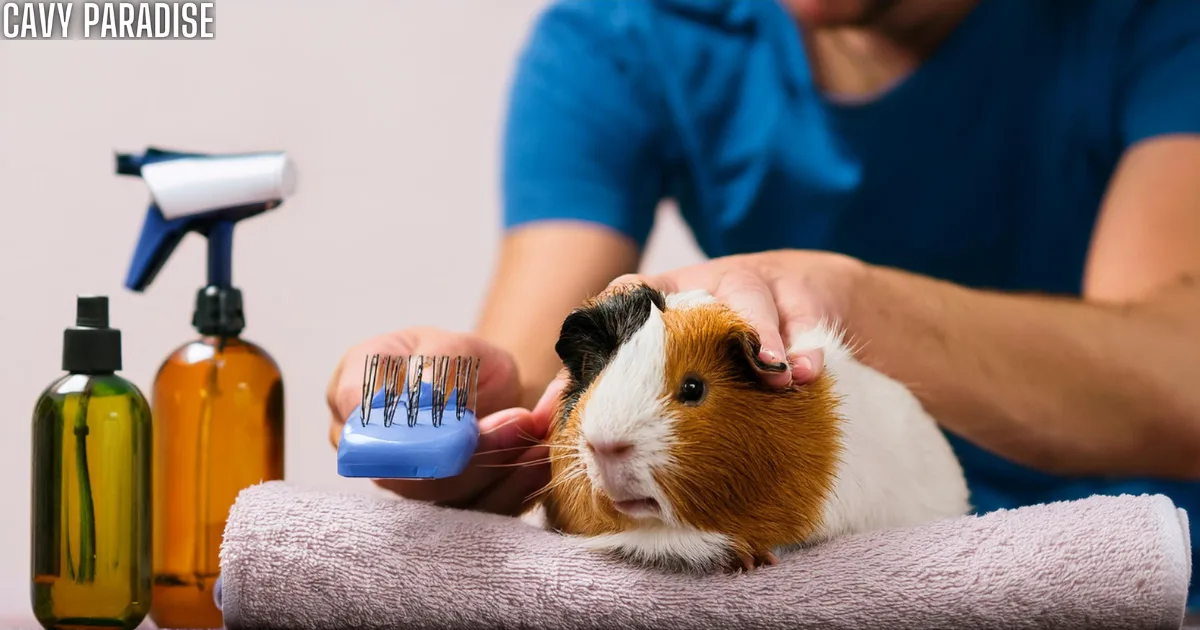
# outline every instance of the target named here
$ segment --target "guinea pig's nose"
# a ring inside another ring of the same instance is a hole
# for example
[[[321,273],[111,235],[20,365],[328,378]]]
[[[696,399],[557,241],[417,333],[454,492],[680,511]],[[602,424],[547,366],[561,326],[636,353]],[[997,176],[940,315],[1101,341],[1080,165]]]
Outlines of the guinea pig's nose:
[[[616,441],[593,441],[587,440],[585,443],[588,450],[598,457],[609,459],[617,459],[629,456],[633,450],[633,444],[628,442]]]

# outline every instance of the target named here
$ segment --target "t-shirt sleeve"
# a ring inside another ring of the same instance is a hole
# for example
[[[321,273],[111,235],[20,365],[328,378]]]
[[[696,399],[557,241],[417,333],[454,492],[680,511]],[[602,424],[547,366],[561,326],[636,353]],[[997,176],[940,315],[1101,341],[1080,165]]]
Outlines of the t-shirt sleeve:
[[[1120,46],[1117,79],[1119,108],[1117,112],[1120,137],[1124,146],[1129,146],[1146,139],[1165,134],[1200,133],[1200,0],[1146,0],[1137,3]]]
[[[647,76],[650,68],[641,55],[635,38],[629,37],[625,2],[557,1],[539,16],[519,57],[511,86],[503,139],[501,179],[504,227],[509,228],[543,220],[575,220],[602,225],[628,236],[642,247],[649,236],[658,203],[663,196],[662,107]]]

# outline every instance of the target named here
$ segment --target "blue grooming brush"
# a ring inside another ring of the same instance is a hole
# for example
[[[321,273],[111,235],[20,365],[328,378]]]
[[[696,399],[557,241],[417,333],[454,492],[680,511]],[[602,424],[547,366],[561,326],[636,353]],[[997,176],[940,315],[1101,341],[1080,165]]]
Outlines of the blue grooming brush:
[[[476,412],[479,360],[473,357],[425,356],[398,357],[374,355],[367,358],[364,367],[363,400],[344,425],[338,448],[338,474],[345,477],[428,479],[452,477],[462,472],[475,452],[479,436]],[[383,383],[377,390],[376,384],[381,375]]]

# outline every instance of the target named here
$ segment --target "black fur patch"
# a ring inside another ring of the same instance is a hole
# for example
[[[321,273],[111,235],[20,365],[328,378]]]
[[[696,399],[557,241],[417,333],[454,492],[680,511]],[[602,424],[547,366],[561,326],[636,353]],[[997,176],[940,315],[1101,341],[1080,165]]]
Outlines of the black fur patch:
[[[666,310],[665,295],[643,283],[604,297],[587,306],[576,309],[564,320],[555,349],[569,373],[569,381],[563,392],[564,405],[562,423],[568,417],[576,401],[613,357],[621,345],[648,321],[652,305],[661,311]]]

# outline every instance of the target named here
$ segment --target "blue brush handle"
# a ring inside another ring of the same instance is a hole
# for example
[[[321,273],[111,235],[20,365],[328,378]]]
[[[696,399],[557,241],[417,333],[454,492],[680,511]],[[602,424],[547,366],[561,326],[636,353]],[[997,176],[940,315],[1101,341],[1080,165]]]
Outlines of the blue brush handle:
[[[367,427],[362,425],[359,407],[354,410],[344,425],[338,448],[338,475],[345,477],[385,479],[436,479],[456,476],[466,468],[478,445],[479,431],[475,413],[468,408],[460,420],[456,415],[457,391],[450,391],[440,426],[433,426],[432,406],[433,392],[430,383],[422,383],[415,426],[408,426],[407,394],[402,394],[396,408],[391,426],[384,427],[384,397],[381,389],[371,400],[371,412]]]

